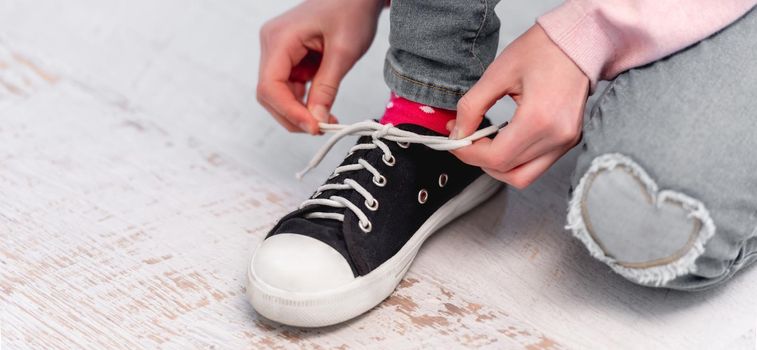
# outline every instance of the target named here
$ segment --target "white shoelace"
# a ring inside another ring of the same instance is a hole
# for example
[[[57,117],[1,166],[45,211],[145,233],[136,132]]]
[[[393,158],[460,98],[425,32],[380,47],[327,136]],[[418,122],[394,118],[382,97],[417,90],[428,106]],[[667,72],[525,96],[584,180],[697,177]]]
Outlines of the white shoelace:
[[[441,136],[435,136],[421,135],[394,127],[392,124],[383,124],[373,121],[364,121],[349,125],[318,123],[321,131],[335,133],[316,154],[306,167],[296,175],[299,180],[309,171],[316,167],[337,142],[348,135],[371,136],[371,143],[361,143],[350,148],[347,156],[358,150],[380,149],[383,153],[382,159],[387,166],[395,166],[395,158],[384,140],[396,142],[403,148],[408,148],[410,143],[423,144],[433,149],[443,151],[452,150],[467,146],[476,140],[497,132],[508,123],[497,126],[491,126],[481,129],[462,139],[451,139]],[[365,207],[372,211],[377,210],[379,203],[369,191],[352,179],[347,178],[341,183],[328,183],[320,186],[312,197],[301,204],[299,209],[312,205],[322,205],[337,208],[346,208],[352,211],[359,219],[359,226],[365,232],[371,231],[372,224],[361,208],[341,196],[332,195],[328,198],[316,198],[323,192],[329,190],[356,190],[365,200]],[[360,157],[356,163],[336,167],[330,179],[346,172],[364,170],[369,171],[373,176],[373,183],[381,187],[385,186],[387,181],[376,168]],[[344,220],[344,214],[324,212],[312,212],[305,215],[306,218],[330,219],[340,221]]]

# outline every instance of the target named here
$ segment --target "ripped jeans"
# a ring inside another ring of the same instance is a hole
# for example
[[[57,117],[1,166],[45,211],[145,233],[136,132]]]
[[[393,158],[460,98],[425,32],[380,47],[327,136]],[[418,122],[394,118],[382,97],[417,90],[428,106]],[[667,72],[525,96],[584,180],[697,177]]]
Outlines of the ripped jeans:
[[[757,259],[757,10],[752,10],[735,23],[695,45],[654,63],[625,72],[611,82],[585,120],[567,218],[567,227],[587,248],[590,254],[630,281],[647,286],[686,290],[700,290],[720,284]],[[436,107],[452,108],[493,59],[496,51],[499,22],[493,9],[497,1],[479,2],[392,0],[390,47],[385,66],[385,79],[390,88],[401,96]],[[418,20],[428,16],[446,19],[432,21]]]

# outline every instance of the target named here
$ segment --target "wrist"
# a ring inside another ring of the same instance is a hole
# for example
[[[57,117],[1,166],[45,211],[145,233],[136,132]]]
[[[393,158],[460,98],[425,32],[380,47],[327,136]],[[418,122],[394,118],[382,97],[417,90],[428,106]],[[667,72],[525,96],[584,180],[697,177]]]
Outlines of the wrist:
[[[574,62],[589,79],[592,91],[601,77],[606,64],[614,57],[614,44],[610,37],[606,34],[602,27],[591,14],[587,12],[576,2],[567,2],[537,19],[537,23],[544,31],[553,43]]]

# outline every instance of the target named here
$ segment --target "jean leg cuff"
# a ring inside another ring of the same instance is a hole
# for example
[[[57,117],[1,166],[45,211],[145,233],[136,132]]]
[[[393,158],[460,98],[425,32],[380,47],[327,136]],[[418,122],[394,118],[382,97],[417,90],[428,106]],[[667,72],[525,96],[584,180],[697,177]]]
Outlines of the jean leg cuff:
[[[419,77],[412,76],[404,74],[394,67],[391,63],[387,61],[384,67],[384,79],[389,88],[396,94],[406,99],[434,107],[446,109],[455,110],[458,100],[464,95],[466,91],[458,87],[446,87]]]

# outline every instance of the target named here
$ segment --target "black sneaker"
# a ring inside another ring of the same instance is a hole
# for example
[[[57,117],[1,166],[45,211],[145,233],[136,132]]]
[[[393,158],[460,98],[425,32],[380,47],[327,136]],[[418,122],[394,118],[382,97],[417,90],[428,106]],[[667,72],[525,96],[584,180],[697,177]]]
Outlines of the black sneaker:
[[[496,132],[497,128],[490,126],[463,140],[451,140],[423,127],[407,124],[395,127],[368,121],[349,126],[323,125],[323,129],[343,128],[329,142],[309,167],[315,166],[335,142],[345,135],[363,135],[351,149],[344,161],[318,190],[296,210],[282,218],[268,234],[255,252],[248,270],[248,296],[255,310],[266,318],[292,326],[317,327],[340,323],[366,312],[390,295],[405,274],[423,242],[443,226],[487,199],[501,187],[501,183],[485,174],[481,169],[463,163],[449,152],[439,150],[458,148],[469,144],[470,140]]]

